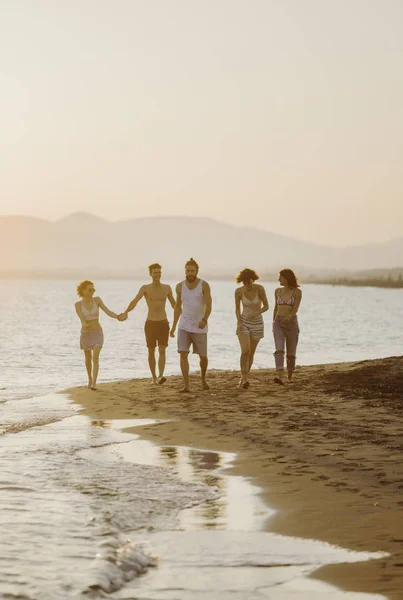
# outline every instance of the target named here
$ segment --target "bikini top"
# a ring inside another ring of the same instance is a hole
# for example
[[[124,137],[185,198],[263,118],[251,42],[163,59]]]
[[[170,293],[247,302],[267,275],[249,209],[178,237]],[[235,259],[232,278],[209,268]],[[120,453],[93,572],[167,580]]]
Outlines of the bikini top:
[[[277,304],[280,305],[284,305],[293,306],[295,301],[294,294],[295,290],[293,290],[291,297],[286,301],[284,301],[281,294],[282,294],[282,290],[280,290],[277,300]]]
[[[94,298],[93,301],[91,309],[87,309],[85,306],[83,300],[82,303],[82,311],[84,316],[87,321],[99,319],[99,308],[97,303]]]
[[[241,292],[241,299],[244,306],[259,305],[260,308],[260,306],[261,300],[258,293],[256,293],[255,297],[251,300],[247,298],[243,290]]]

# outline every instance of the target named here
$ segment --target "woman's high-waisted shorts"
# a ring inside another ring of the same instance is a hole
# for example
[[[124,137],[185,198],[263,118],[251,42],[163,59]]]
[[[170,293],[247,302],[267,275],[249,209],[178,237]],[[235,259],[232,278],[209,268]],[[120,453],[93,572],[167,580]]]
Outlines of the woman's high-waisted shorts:
[[[259,340],[264,337],[264,324],[262,314],[257,317],[249,317],[243,314],[241,316],[241,324],[237,335],[249,335],[252,339]]]

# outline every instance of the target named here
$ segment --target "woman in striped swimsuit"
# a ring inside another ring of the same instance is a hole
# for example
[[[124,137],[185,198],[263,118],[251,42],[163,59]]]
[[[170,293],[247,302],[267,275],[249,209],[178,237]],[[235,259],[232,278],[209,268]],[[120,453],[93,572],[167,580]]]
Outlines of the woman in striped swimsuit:
[[[241,349],[240,368],[241,366],[241,379],[238,386],[246,390],[249,386],[248,375],[253,363],[254,356],[258,343],[264,336],[264,326],[262,313],[267,311],[269,307],[264,286],[255,283],[259,278],[256,272],[250,269],[243,269],[236,277],[237,282],[243,285],[235,290],[235,309],[237,321],[237,328],[236,332],[238,337]]]

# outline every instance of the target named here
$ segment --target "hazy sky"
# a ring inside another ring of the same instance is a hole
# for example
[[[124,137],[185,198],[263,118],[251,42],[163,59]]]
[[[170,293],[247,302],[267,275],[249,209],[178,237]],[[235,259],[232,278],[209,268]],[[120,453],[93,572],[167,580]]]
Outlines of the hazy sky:
[[[2,0],[0,4],[1,142],[0,214],[28,214],[53,220],[80,209],[113,220],[140,216],[171,215],[208,216],[238,225],[246,224],[312,241],[340,244],[381,240],[403,235],[403,0]]]

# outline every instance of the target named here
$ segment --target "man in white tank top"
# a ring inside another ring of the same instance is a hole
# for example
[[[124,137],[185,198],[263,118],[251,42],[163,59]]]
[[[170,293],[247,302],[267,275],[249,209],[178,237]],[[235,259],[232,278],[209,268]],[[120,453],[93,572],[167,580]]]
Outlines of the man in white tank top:
[[[176,300],[173,323],[170,336],[174,338],[176,327],[179,320],[178,337],[178,351],[180,355],[180,365],[185,387],[180,392],[189,392],[189,365],[188,356],[191,344],[193,347],[193,353],[198,354],[200,358],[201,380],[203,389],[208,391],[209,387],[206,381],[206,376],[208,364],[207,345],[208,319],[212,309],[212,301],[209,283],[198,278],[199,266],[192,257],[185,265],[185,280],[176,285]]]

